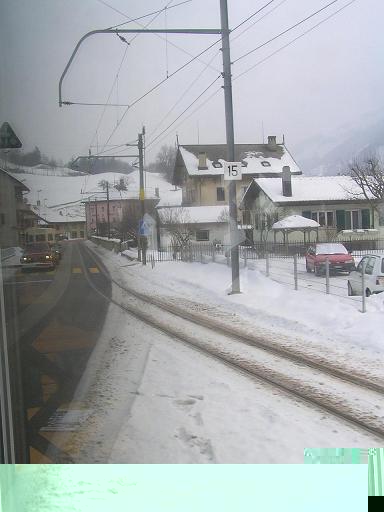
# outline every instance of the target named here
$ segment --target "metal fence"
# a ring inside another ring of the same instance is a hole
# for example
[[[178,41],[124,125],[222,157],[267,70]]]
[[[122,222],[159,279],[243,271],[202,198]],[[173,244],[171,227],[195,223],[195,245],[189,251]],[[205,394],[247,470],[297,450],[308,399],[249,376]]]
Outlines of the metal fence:
[[[216,255],[230,256],[231,245],[204,243],[191,243],[183,246],[173,245],[162,246],[156,251],[148,251],[155,261],[201,261],[203,256],[210,257],[214,261]],[[240,257],[248,260],[264,259],[267,254],[275,258],[291,258],[295,255],[304,256],[307,250],[314,242],[310,243],[296,242],[285,243],[263,242],[255,242],[254,244],[245,246],[239,245],[239,253]],[[359,256],[366,254],[372,251],[384,251],[384,239],[364,239],[360,240],[345,239],[336,241],[341,243],[350,251]]]

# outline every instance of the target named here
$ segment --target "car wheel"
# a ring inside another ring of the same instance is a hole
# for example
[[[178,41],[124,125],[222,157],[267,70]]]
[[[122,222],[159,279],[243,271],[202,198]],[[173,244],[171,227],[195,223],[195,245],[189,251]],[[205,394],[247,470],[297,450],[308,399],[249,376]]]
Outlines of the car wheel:
[[[371,295],[371,291],[367,288],[365,292],[366,297],[370,297]]]
[[[353,291],[352,287],[349,281],[348,282],[348,296],[353,296],[355,295]]]
[[[313,272],[312,271],[309,266],[307,260],[306,263],[306,271],[309,273]]]

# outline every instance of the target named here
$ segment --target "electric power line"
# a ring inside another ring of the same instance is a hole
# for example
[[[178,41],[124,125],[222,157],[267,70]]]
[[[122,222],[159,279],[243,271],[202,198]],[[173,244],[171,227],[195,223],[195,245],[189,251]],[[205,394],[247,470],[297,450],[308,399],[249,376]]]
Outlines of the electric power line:
[[[159,82],[153,87],[141,96],[134,101],[127,107],[122,116],[119,123],[115,127],[107,140],[105,144],[107,144],[110,140],[123,120],[129,109],[159,87],[166,81],[173,76],[186,67],[191,63],[196,60],[214,46],[220,42],[221,42],[221,38],[214,42],[201,52],[193,57],[188,61],[164,79]],[[255,15],[268,6],[272,1],[267,2],[267,3],[246,19],[247,22],[250,19]],[[242,22],[233,29],[235,30],[244,24]]]
[[[257,47],[247,52],[236,59],[231,63],[235,63],[251,54],[252,53],[260,49],[283,35],[287,33],[319,13],[326,9],[333,4],[334,4],[340,0],[332,0],[331,2],[324,6],[320,9],[308,16],[304,18],[295,24],[263,43]]]
[[[200,97],[204,95],[214,84],[217,80],[221,78],[221,75],[219,75],[198,95],[186,108],[173,122],[169,124],[167,128],[166,128],[147,145],[148,148],[151,144],[152,144],[159,138],[160,138],[162,134],[166,131],[194,104],[200,99]]]
[[[346,4],[326,17],[322,20],[308,29],[298,36],[296,37],[286,44],[282,46],[255,64],[238,75],[234,77],[233,81],[234,81],[255,68],[273,56],[289,46],[316,28],[336,15],[352,4],[358,0],[352,0]]]
[[[352,0],[346,4],[310,28],[292,40],[258,62],[254,65],[243,72],[241,74],[234,77],[233,81],[241,77],[263,63],[270,58],[295,42],[299,39],[307,34],[313,30],[333,17],[355,2],[357,0]],[[203,102],[186,117],[175,127],[176,129],[180,126],[211,100],[221,89],[221,87],[217,89]],[[158,144],[162,142],[169,134],[165,134],[157,143]],[[150,146],[155,141],[153,140],[147,145]],[[162,133],[166,132],[164,130]]]

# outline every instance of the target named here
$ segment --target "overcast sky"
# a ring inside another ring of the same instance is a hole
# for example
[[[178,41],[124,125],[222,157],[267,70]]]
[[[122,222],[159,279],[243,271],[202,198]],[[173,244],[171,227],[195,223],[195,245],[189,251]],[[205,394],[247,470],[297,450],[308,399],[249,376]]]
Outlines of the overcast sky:
[[[13,0],[0,0],[0,123],[7,121],[12,125],[27,151],[37,145],[43,153],[67,161],[73,156],[86,155],[91,144],[93,153],[103,150],[105,142],[110,138],[109,144],[122,144],[135,140],[143,124],[146,128],[147,162],[153,160],[162,144],[173,144],[178,133],[180,143],[225,143],[224,99],[221,78],[175,123],[151,144],[154,138],[167,128],[220,74],[222,63],[219,43],[126,111],[126,107],[106,107],[103,117],[104,106],[58,106],[58,83],[65,66],[79,39],[90,30],[106,28],[169,6],[166,13],[161,12],[147,28],[217,28],[220,24],[220,0],[194,0],[172,8],[182,0]],[[250,70],[256,64],[350,1],[338,0],[330,7],[280,38],[234,63],[232,70],[236,143],[261,143],[263,135],[276,134],[279,142],[284,133],[287,146],[299,153],[303,142],[312,137],[337,136],[339,130],[370,122],[370,117],[383,109],[384,71],[383,65],[384,32],[382,28],[384,2],[377,0],[357,0],[314,30]],[[63,83],[63,100],[105,104],[110,93],[109,103],[130,104],[216,40],[219,36],[203,35],[178,35],[160,36],[123,34],[130,43],[129,47],[114,34],[92,36],[83,43]],[[232,33],[231,57],[233,61],[327,4],[332,0],[276,0]],[[229,24],[232,29],[270,0],[228,0]],[[143,25],[152,21],[153,15],[138,21]],[[198,110],[192,112],[217,90],[216,94]],[[137,23],[129,23],[122,28],[141,28]]]

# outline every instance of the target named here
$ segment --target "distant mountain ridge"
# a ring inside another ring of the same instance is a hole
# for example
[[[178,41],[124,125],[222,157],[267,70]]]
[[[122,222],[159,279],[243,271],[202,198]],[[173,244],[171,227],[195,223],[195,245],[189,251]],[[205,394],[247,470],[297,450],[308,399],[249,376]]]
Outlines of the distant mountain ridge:
[[[384,117],[382,119],[373,123],[373,124],[351,128],[352,129],[344,128],[340,130],[339,135],[334,137],[328,136],[321,136],[309,139],[296,148],[294,155],[304,175],[310,176],[321,175],[325,176],[329,175],[346,174],[348,169],[348,163],[357,158],[358,159],[370,154],[377,154],[380,158],[384,158]]]

